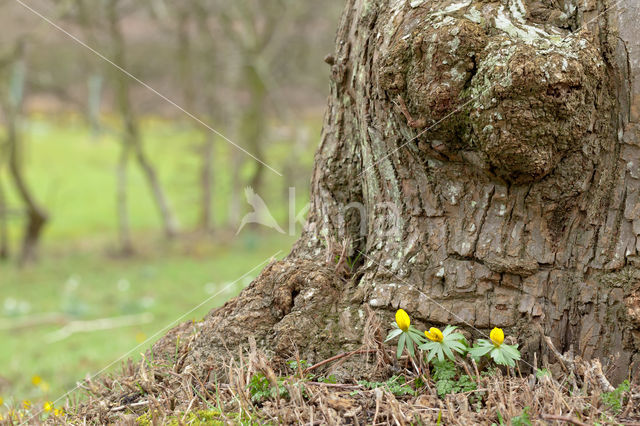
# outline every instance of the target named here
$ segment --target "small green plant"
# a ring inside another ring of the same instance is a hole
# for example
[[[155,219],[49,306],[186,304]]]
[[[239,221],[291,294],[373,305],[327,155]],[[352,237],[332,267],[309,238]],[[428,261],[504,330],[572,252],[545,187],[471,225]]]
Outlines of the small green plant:
[[[176,426],[186,424],[197,426],[210,425],[223,425],[225,418],[220,411],[214,410],[200,410],[196,412],[180,413],[169,417],[163,420],[163,424],[170,426]],[[140,426],[150,426],[159,422],[150,411],[136,418],[136,424]],[[156,416],[160,417],[159,412]]]
[[[539,380],[547,377],[550,378],[552,377],[552,374],[550,370],[546,369],[537,369],[535,374],[537,379],[539,379]]]
[[[334,376],[336,375],[330,375],[326,377],[321,377],[317,378],[317,381],[320,382],[324,383],[335,384],[337,383],[337,378]]]
[[[511,419],[511,426],[532,426],[532,423],[530,419],[529,413],[530,407],[525,407],[520,415],[516,416]]]
[[[440,398],[444,398],[445,395],[455,393],[466,392],[474,390],[477,388],[476,384],[469,375],[460,374],[454,363],[448,360],[444,360],[442,361],[434,361],[432,364],[434,368],[433,379],[436,384],[436,390]]]
[[[409,315],[402,309],[397,309],[394,327],[387,336],[385,343],[399,336],[396,355],[399,359],[406,348],[411,358],[415,357],[415,346],[417,345],[419,350],[427,352],[426,361],[431,362],[435,357],[440,363],[446,359],[455,361],[456,353],[464,356],[467,352],[476,360],[486,355],[490,356],[496,364],[515,367],[515,362],[522,359],[517,345],[504,344],[504,333],[502,329],[496,327],[490,332],[489,340],[479,339],[472,348],[461,333],[456,332],[457,326],[447,325],[442,331],[438,328],[432,327],[423,334],[412,326]]]
[[[621,412],[625,402],[624,394],[630,390],[630,385],[628,380],[624,380],[614,391],[608,392],[604,392],[601,396],[603,403],[609,407],[613,412],[617,414]]]
[[[473,358],[478,359],[488,354],[497,364],[511,367],[515,367],[515,361],[520,360],[521,357],[516,345],[512,345],[504,344],[504,333],[502,329],[495,327],[490,334],[490,340],[483,339],[479,339],[474,346],[469,352]]]
[[[393,394],[397,396],[411,395],[414,396],[416,395],[417,391],[408,384],[403,376],[398,376],[394,375],[385,382],[371,382],[364,380],[358,381],[358,385],[359,384],[369,389],[373,389],[382,387],[386,389]]]
[[[421,332],[410,325],[410,317],[403,309],[399,309],[396,313],[396,322],[394,325],[395,328],[390,331],[384,342],[388,342],[396,337],[400,336],[398,341],[396,354],[399,359],[404,351],[405,347],[412,357],[415,357],[415,345],[421,345],[424,341],[424,339]]]
[[[455,359],[454,352],[462,354],[467,351],[467,346],[466,341],[463,335],[459,333],[455,333],[456,328],[455,326],[447,325],[443,331],[442,331],[435,327],[430,328],[430,331],[425,331],[425,335],[430,340],[418,347],[419,349],[428,351],[427,361],[431,361],[436,355],[439,362],[443,362],[445,360],[445,356],[453,361]]]
[[[287,398],[289,396],[286,388],[282,385],[283,379],[278,379],[277,388],[273,386],[263,373],[257,372],[251,378],[249,385],[249,390],[253,402],[260,402],[266,399],[271,398],[283,397]]]
[[[297,372],[299,368],[303,370],[307,368],[309,365],[308,361],[304,360],[298,360],[300,361],[294,360],[292,360],[287,362],[287,364],[292,370]]]

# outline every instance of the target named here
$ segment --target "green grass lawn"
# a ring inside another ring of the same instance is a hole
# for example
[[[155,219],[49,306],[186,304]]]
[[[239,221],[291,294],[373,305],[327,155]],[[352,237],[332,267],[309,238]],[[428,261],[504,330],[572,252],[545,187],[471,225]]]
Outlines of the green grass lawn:
[[[186,313],[182,321],[202,318],[207,312],[235,295],[259,273],[261,264],[280,251],[279,258],[287,253],[296,236],[244,230],[237,237],[233,229],[219,231],[210,236],[194,233],[199,210],[198,157],[195,149],[203,138],[202,131],[182,124],[149,119],[144,124],[145,145],[185,234],[176,241],[168,242],[163,239],[157,212],[144,178],[133,162],[130,169],[129,193],[131,222],[137,248],[136,256],[125,258],[117,256],[115,169],[120,144],[114,133],[94,139],[76,116],[56,120],[32,119],[24,125],[26,177],[37,198],[47,209],[51,218],[44,235],[40,263],[21,269],[13,259],[0,264],[0,397],[9,405],[25,400],[42,402],[57,399],[87,375],[97,372],[129,352],[135,358],[152,344],[154,333],[160,332]],[[214,213],[218,226],[227,221],[229,195],[229,145],[219,140],[215,150]],[[54,334],[70,321],[88,321],[145,314],[153,316],[149,322],[110,329],[75,333],[62,339]],[[282,227],[287,230],[287,207],[282,196],[288,184],[275,174],[266,172],[264,198]],[[288,160],[290,141],[274,139],[269,145],[267,162],[277,167]],[[12,249],[16,252],[22,230],[22,221],[14,218],[10,223]],[[297,210],[303,207],[308,195],[306,187],[297,187]],[[310,146],[304,160],[297,161],[303,170],[310,170],[314,146]],[[55,314],[63,320],[41,321],[43,315]],[[245,177],[250,174],[252,165],[248,162],[241,171]],[[8,193],[11,205],[18,206],[14,192]],[[311,123],[310,131],[319,133],[319,124]],[[7,189],[7,176],[0,171],[3,184]],[[35,375],[43,381],[36,385],[31,382]],[[115,371],[121,366],[118,362],[108,370]]]
[[[112,258],[91,253],[81,253],[47,256],[37,266],[22,270],[10,264],[0,265],[2,284],[0,335],[0,396],[5,399],[54,400],[75,386],[76,381],[102,369],[147,339],[159,332],[185,314],[181,321],[200,319],[209,311],[235,295],[260,272],[260,265],[280,250],[280,258],[291,245],[293,238],[278,235],[258,238],[249,245],[241,239],[223,247],[209,242],[199,242],[196,255],[192,254],[194,242],[164,247],[160,250],[129,259]],[[53,335],[63,324],[39,324],[17,328],[22,323],[44,313],[62,313],[70,320],[86,320],[144,313],[152,313],[152,322],[107,330],[77,333],[56,342],[50,341]],[[31,383],[32,376],[39,376],[50,387],[46,393]],[[135,358],[149,346],[151,342],[133,351],[130,355]],[[118,362],[110,371],[120,366]]]
[[[44,206],[53,220],[46,231],[47,241],[57,243],[61,240],[82,239],[98,235],[116,235],[116,177],[115,172],[120,150],[120,139],[115,131],[107,131],[98,137],[92,137],[80,118],[72,115],[54,121],[34,118],[24,123],[23,129],[25,174],[38,202]],[[205,136],[202,129],[184,124],[150,118],[141,122],[145,149],[157,172],[170,204],[180,223],[187,228],[197,223],[200,210],[200,155],[198,151]],[[131,227],[138,230],[157,230],[160,226],[159,216],[144,176],[135,162],[131,161],[129,169],[128,195]],[[240,218],[229,218],[231,162],[231,146],[224,140],[216,139],[214,153],[213,199],[214,219],[218,225],[239,221]],[[283,197],[291,183],[267,169],[264,174],[264,184],[260,195],[267,202],[275,217],[285,222],[285,215],[288,211]],[[287,163],[292,163],[292,147],[297,141],[275,135],[267,144],[263,160],[277,170],[282,171]],[[310,174],[315,144],[311,139],[293,161],[297,168]],[[305,180],[297,184],[296,192],[300,207],[308,200],[308,184]],[[251,175],[255,162],[242,153],[244,161],[239,173],[245,181]],[[0,169],[0,174],[11,205],[17,206],[16,194],[8,184],[7,174]],[[320,134],[319,123],[312,122],[305,124],[309,134]],[[20,224],[16,221],[11,227],[13,239],[19,238]],[[244,204],[244,193],[240,197]]]

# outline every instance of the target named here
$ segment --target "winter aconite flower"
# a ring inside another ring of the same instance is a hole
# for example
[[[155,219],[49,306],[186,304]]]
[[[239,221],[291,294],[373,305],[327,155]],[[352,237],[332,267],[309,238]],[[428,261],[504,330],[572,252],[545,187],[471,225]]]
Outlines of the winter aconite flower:
[[[427,338],[433,342],[442,342],[444,337],[443,334],[440,329],[439,329],[435,327],[430,327],[429,331],[425,331],[425,334]]]
[[[398,328],[404,332],[408,332],[410,325],[410,318],[408,314],[402,309],[398,309],[395,316]]]
[[[521,356],[517,348],[519,345],[509,345],[504,343],[505,336],[503,330],[496,327],[490,332],[489,339],[491,340],[479,339],[474,346],[469,352],[472,357],[478,359],[488,354],[497,364],[511,367],[515,367],[515,361],[520,360]]]
[[[495,327],[490,333],[490,339],[493,344],[497,347],[499,347],[504,341],[504,333],[502,329]]]
[[[48,413],[49,412],[51,412],[54,408],[54,406],[52,402],[45,402],[43,406],[44,411]]]
[[[34,386],[38,386],[42,381],[42,379],[40,376],[36,375],[35,375],[31,377],[31,382]]]
[[[23,400],[22,403],[23,407],[25,410],[29,410],[31,407],[31,401],[27,400]]]
[[[411,323],[409,315],[402,309],[398,309],[395,316],[396,322],[395,320],[394,329],[390,331],[385,341],[386,342],[400,335],[397,346],[397,358],[401,357],[404,350],[406,348],[411,356],[415,356],[415,351],[414,344],[419,345],[423,343],[424,339],[422,336],[421,332],[414,328],[410,323]]]
[[[427,361],[431,361],[436,355],[441,363],[446,357],[454,361],[454,351],[460,353],[464,353],[467,349],[466,341],[463,335],[459,333],[454,333],[456,326],[447,325],[443,331],[433,327],[427,332],[425,334],[429,341],[419,346],[419,349],[429,351],[427,358]]]

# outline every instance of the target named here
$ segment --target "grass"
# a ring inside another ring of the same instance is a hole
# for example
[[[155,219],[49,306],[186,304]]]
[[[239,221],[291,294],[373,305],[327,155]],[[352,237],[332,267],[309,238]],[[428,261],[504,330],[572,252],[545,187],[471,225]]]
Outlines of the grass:
[[[47,230],[45,243],[52,242],[57,245],[61,240],[83,239],[98,235],[116,236],[116,182],[115,169],[120,149],[120,140],[115,132],[106,132],[94,139],[79,117],[70,114],[53,121],[34,117],[24,124],[22,133],[24,141],[23,157],[27,179],[38,201],[47,208],[52,220]],[[205,136],[201,129],[179,123],[150,118],[142,121],[145,148],[158,173],[161,182],[179,222],[187,228],[198,221],[200,195],[199,178],[200,157],[198,149]],[[131,227],[136,230],[157,230],[160,226],[159,216],[144,177],[133,161],[130,165],[128,190]],[[241,218],[229,218],[231,146],[219,138],[214,148],[213,204],[214,218],[218,226]],[[264,174],[263,189],[259,195],[267,202],[275,217],[283,221],[288,209],[283,196],[291,183],[267,169]],[[291,139],[274,137],[265,150],[266,156],[263,160],[277,170],[283,170],[285,164],[291,163]],[[309,175],[315,147],[308,143],[295,158],[295,165]],[[309,198],[306,182],[296,188],[298,211]],[[244,155],[240,173],[245,180],[251,175],[255,162]],[[15,192],[9,187],[6,173],[0,169],[0,178],[8,190],[9,205],[18,206]],[[304,124],[310,133],[320,135],[319,123],[309,122]],[[12,239],[17,240],[21,231],[18,221],[11,223]],[[240,197],[244,204],[244,193]]]
[[[250,248],[242,239],[225,247],[205,242],[199,243],[197,256],[185,255],[186,246],[178,244],[155,253],[150,253],[131,259],[121,259],[87,253],[66,254],[60,257],[53,255],[45,257],[39,265],[26,270],[21,270],[9,264],[0,266],[2,281],[2,295],[0,309],[4,317],[2,321],[10,330],[0,330],[0,374],[5,385],[0,394],[7,402],[8,398],[35,400],[56,399],[87,374],[98,371],[204,301],[203,305],[181,320],[201,319],[208,311],[234,296],[258,274],[260,267],[234,284],[230,284],[280,250],[286,250],[292,245],[292,237],[279,236],[259,238]],[[58,342],[50,342],[51,334],[63,324],[46,324],[15,329],[22,323],[40,313],[61,313],[69,320],[86,320],[144,313],[152,313],[153,322],[108,330],[78,333]],[[32,385],[31,379],[35,374],[49,385],[49,390],[43,393],[41,387]],[[154,341],[131,353],[134,358]]]
[[[172,243],[162,240],[158,215],[144,178],[135,164],[131,164],[128,190],[131,223],[137,250],[136,257],[124,258],[114,256],[117,247],[115,191],[115,166],[119,151],[117,135],[108,132],[94,140],[78,116],[70,115],[51,120],[35,116],[23,125],[25,168],[27,179],[37,198],[47,209],[51,218],[42,241],[41,262],[24,269],[18,268],[13,260],[0,264],[0,396],[6,404],[29,400],[39,403],[59,397],[87,375],[100,370],[206,299],[204,305],[186,316],[183,320],[200,319],[210,310],[237,294],[262,268],[257,269],[235,284],[226,286],[280,250],[286,253],[296,237],[272,232],[260,234],[246,229],[237,237],[233,229],[210,235],[191,233]],[[195,228],[199,212],[199,159],[196,150],[204,136],[201,131],[184,124],[150,118],[143,121],[145,145],[182,228],[188,231]],[[228,221],[230,145],[218,140],[214,155],[214,218],[219,227]],[[51,341],[54,332],[70,321],[83,321],[143,314],[153,315],[151,322],[105,330],[77,333],[58,341]],[[263,197],[285,230],[287,207],[282,196],[288,183],[276,175],[266,171]],[[290,140],[272,138],[265,161],[277,168],[288,161]],[[22,219],[10,220],[10,238],[15,254],[22,231]],[[307,188],[297,188],[297,211],[306,203]],[[310,170],[313,148],[309,145],[307,158],[298,165],[304,170]],[[56,313],[57,321],[37,321],[40,315]],[[246,161],[240,172],[245,178],[249,175],[253,165]],[[131,353],[134,358],[150,346],[152,340]],[[19,206],[15,193],[9,190],[9,204]],[[319,133],[319,123],[311,122],[309,131]],[[8,190],[6,171],[0,170],[3,185]],[[41,381],[36,386],[31,382],[34,376]],[[246,205],[242,194],[241,205]]]

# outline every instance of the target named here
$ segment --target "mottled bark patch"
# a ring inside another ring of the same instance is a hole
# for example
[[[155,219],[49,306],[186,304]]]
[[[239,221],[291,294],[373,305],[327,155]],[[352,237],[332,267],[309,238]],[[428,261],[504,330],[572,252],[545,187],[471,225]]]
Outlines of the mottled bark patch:
[[[598,151],[597,143],[603,135],[595,125],[597,114],[606,114],[607,86],[602,84],[606,67],[600,53],[589,40],[587,34],[542,38],[545,29],[522,24],[518,26],[517,18],[496,3],[485,7],[481,15],[475,16],[473,10],[479,13],[468,1],[467,6],[448,12],[427,6],[410,9],[390,43],[388,54],[383,59],[379,75],[380,84],[392,101],[398,97],[408,105],[412,127],[426,128],[424,135],[443,154],[454,158],[457,151],[477,151],[471,163],[510,182],[519,183],[537,181],[548,175],[569,152]],[[589,162],[586,158],[572,157],[582,167]]]

